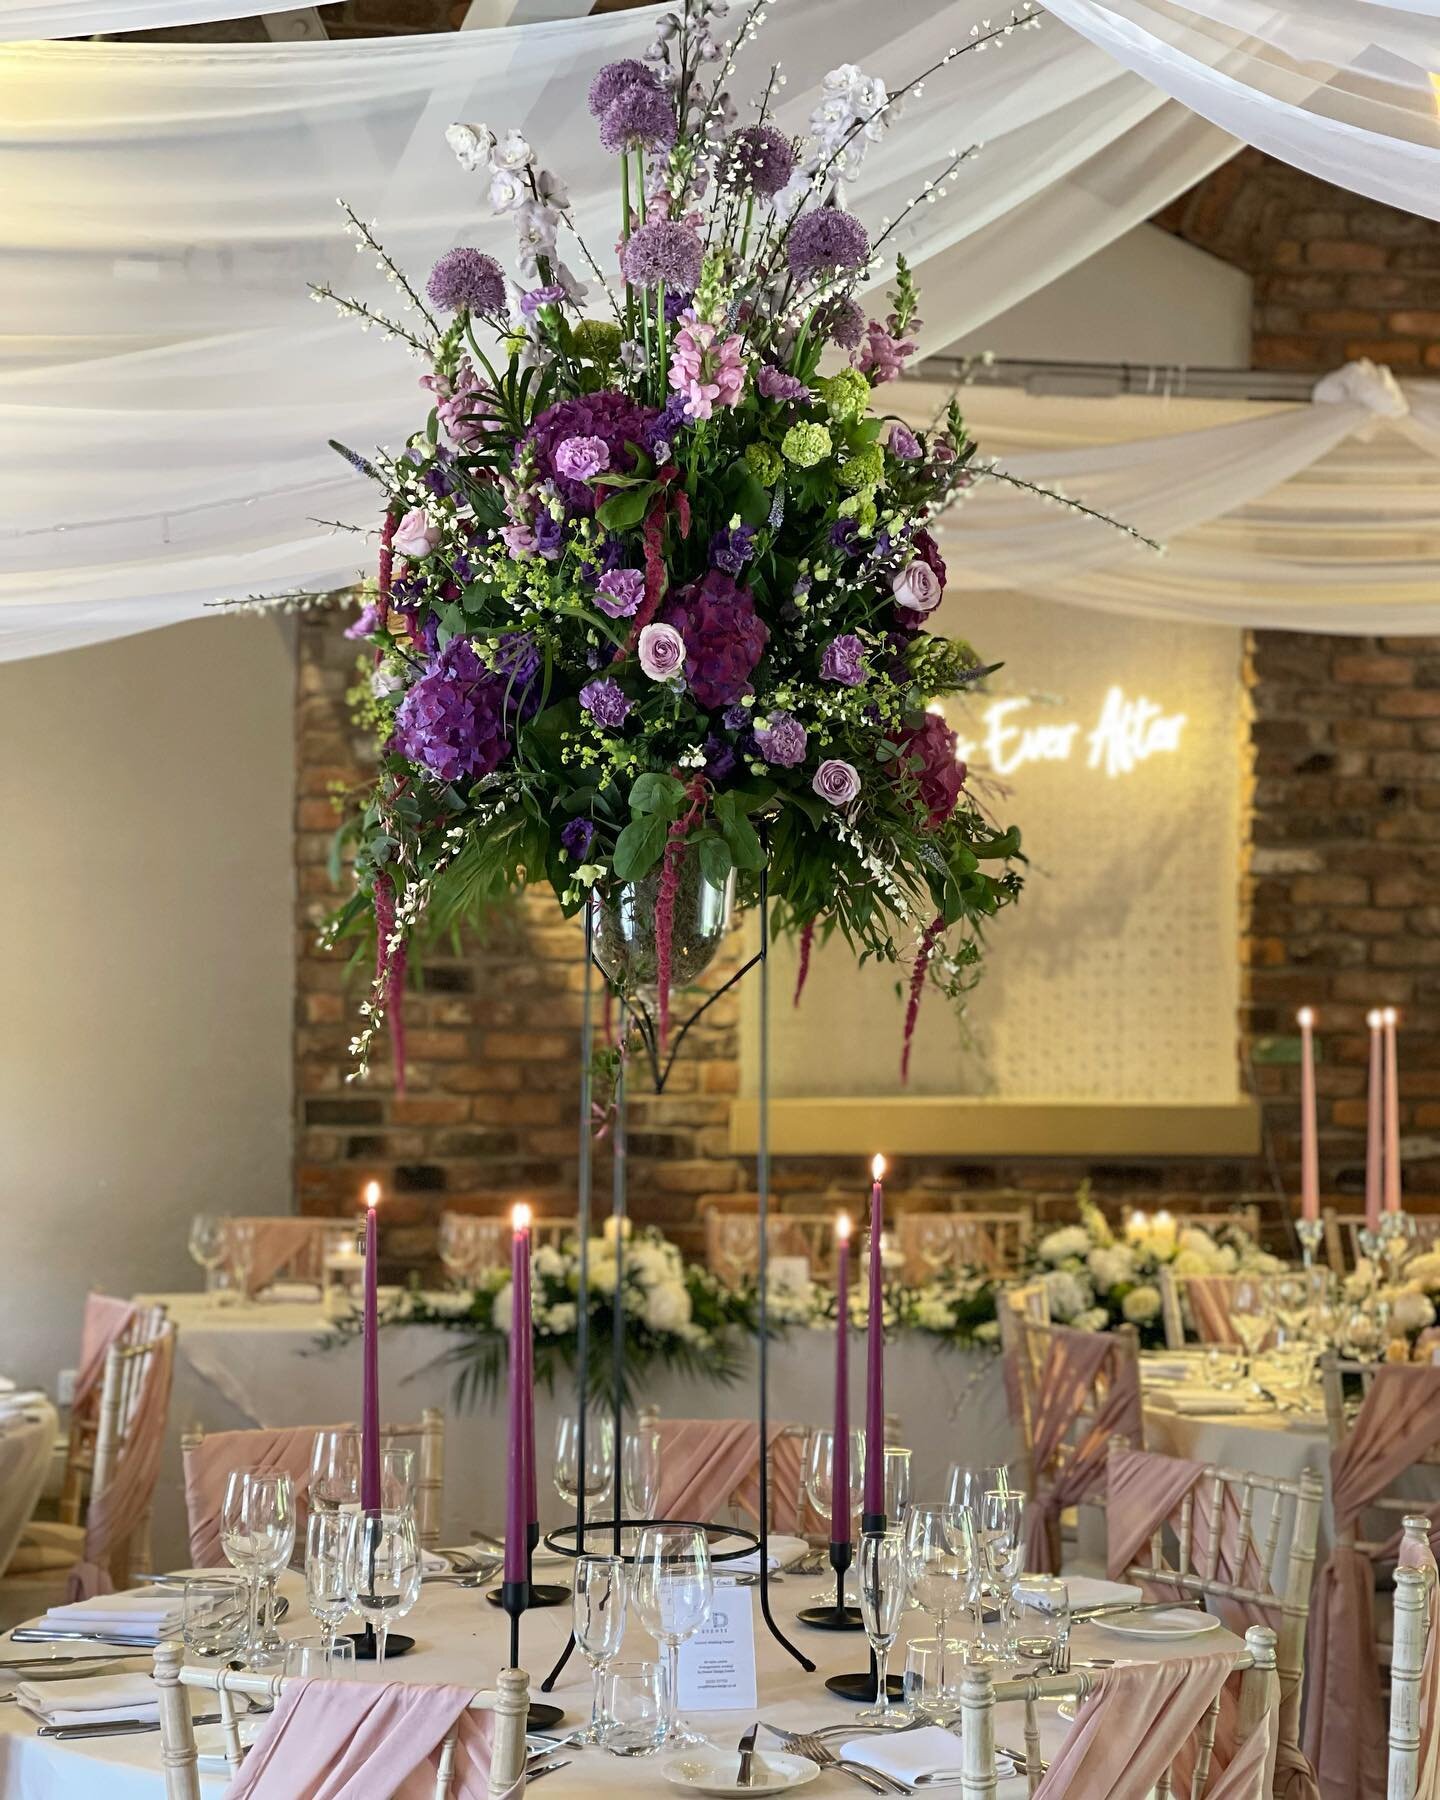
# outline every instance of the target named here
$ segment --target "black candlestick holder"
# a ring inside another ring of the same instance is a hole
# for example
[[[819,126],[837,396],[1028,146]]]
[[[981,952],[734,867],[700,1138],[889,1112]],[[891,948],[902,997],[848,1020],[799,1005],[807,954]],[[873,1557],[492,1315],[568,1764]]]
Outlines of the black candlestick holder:
[[[362,1632],[345,1634],[354,1645],[356,1659],[362,1661],[373,1661],[378,1659],[378,1638],[372,1623],[368,1623]],[[391,1631],[386,1638],[385,1653],[386,1661],[405,1655],[414,1648],[415,1638]]]
[[[868,1670],[837,1675],[827,1679],[825,1685],[828,1691],[843,1699],[872,1705],[878,1702],[878,1665],[872,1650]],[[886,1530],[886,1514],[862,1513],[861,1526],[863,1534]],[[899,1677],[889,1676],[886,1683],[889,1700],[896,1701],[903,1699],[903,1681]],[[863,1616],[855,1610],[858,1628],[863,1629]],[[833,1625],[832,1629],[846,1628]],[[848,1556],[849,1544],[845,1548]]]
[[[815,1629],[834,1631],[863,1631],[863,1621],[858,1608],[846,1605],[844,1597],[845,1574],[853,1559],[851,1542],[847,1540],[832,1540],[829,1546],[829,1560],[836,1577],[836,1597],[833,1605],[823,1604],[804,1608],[797,1613],[798,1622]]]
[[[572,1596],[570,1588],[559,1584],[537,1584],[532,1579],[527,1580],[528,1598],[525,1610],[546,1608],[570,1604]],[[539,1523],[532,1523],[527,1527],[527,1568],[533,1576],[533,1558],[540,1541]],[[487,1591],[487,1599],[493,1605],[509,1609],[504,1597],[504,1584]]]

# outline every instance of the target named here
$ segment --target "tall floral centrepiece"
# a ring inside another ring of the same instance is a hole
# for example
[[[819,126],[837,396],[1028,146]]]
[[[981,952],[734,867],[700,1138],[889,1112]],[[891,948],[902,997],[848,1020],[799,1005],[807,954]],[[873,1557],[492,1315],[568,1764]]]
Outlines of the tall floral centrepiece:
[[[728,43],[715,36],[727,0],[691,0],[661,21],[646,57],[602,67],[588,91],[599,153],[615,158],[619,200],[613,277],[577,236],[564,187],[518,132],[455,124],[450,146],[519,235],[518,282],[478,248],[454,248],[436,263],[423,298],[386,262],[415,324],[382,324],[428,360],[429,417],[395,458],[347,456],[385,489],[379,583],[350,635],[374,646],[367,703],[381,746],[379,774],[354,830],[359,890],[337,930],[374,908],[380,939],[377,981],[355,1049],[363,1070],[380,1017],[397,1000],[409,932],[428,909],[444,924],[543,876],[568,914],[651,880],[660,1039],[664,1042],[676,897],[686,873],[752,904],[765,867],[776,927],[810,937],[838,929],[859,955],[909,964],[913,1000],[928,977],[956,995],[972,980],[982,923],[1018,894],[1018,834],[992,823],[969,795],[954,736],[932,707],[984,673],[972,648],[927,628],[946,591],[946,564],[928,524],[975,479],[975,447],[954,404],[926,431],[882,411],[886,391],[913,353],[918,294],[905,261],[885,249],[904,213],[879,232],[844,208],[842,191],[904,97],[848,64],[828,75],[808,134],[795,141],[772,123],[775,73],[742,124],[725,86],[761,11],[747,13]],[[881,319],[856,296],[893,269]],[[953,156],[916,199],[932,198],[964,158]],[[1017,13],[965,49],[1035,22]]]

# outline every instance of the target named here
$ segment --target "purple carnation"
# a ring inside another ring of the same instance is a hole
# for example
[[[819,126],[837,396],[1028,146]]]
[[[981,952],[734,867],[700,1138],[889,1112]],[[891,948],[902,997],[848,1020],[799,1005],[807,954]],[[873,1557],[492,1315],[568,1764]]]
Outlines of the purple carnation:
[[[660,220],[640,227],[631,235],[621,254],[621,271],[632,285],[646,288],[663,284],[670,288],[693,290],[700,278],[703,250],[699,237],[691,227],[674,221]]]
[[[448,252],[436,262],[429,278],[426,294],[439,310],[455,312],[464,309],[474,312],[494,314],[503,312],[506,304],[505,278],[500,265],[494,258],[474,248],[460,247]]]
[[[792,142],[773,126],[753,125],[736,130],[725,140],[720,161],[720,180],[724,185],[765,198],[772,198],[788,184],[796,166],[796,157]]]
[[[631,568],[607,570],[599,577],[595,599],[596,606],[612,618],[631,617],[637,611],[644,597],[644,577],[641,571]]]
[[[841,348],[854,349],[860,345],[866,330],[866,314],[858,303],[848,295],[840,295],[825,303],[815,321],[815,330]]]
[[[577,436],[562,440],[555,448],[554,462],[557,473],[574,480],[587,481],[606,469],[609,464],[609,449],[604,439],[596,436]]]
[[[595,505],[595,491],[584,482],[567,477],[555,464],[559,447],[572,437],[599,438],[608,448],[610,470],[625,473],[633,472],[636,461],[632,445],[645,445],[649,426],[657,416],[654,409],[638,404],[622,392],[610,390],[576,397],[547,408],[536,417],[522,443],[531,449],[540,479],[551,479],[570,512],[591,513]]]
[[[578,692],[581,708],[602,728],[613,729],[622,725],[632,709],[632,704],[618,682],[610,678],[601,678],[588,683]]]
[[[900,460],[908,462],[920,460],[923,454],[922,448],[914,433],[901,422],[895,421],[891,426],[888,438],[888,447],[891,453]]]
[[[849,686],[862,685],[868,677],[864,664],[864,647],[860,639],[853,634],[843,634],[830,641],[822,656],[819,672],[821,679]]]
[[[675,590],[662,610],[660,619],[678,629],[686,648],[685,675],[698,705],[708,709],[727,706],[749,689],[750,679],[769,641],[769,629],[757,615],[752,594],[724,572],[712,568],[702,579]]]
[[[583,863],[587,858],[596,833],[596,828],[590,820],[575,817],[560,832],[560,842],[567,855],[576,863]]]
[[[712,565],[733,576],[739,576],[745,566],[754,556],[754,528],[742,524],[738,526],[723,528],[712,536],[709,547],[709,558]]]
[[[676,134],[676,119],[674,103],[669,95],[657,86],[632,83],[622,89],[604,111],[600,121],[600,140],[605,150],[617,155],[633,149],[660,150],[671,148]]]
[[[757,386],[760,393],[765,398],[798,403],[809,402],[814,399],[813,391],[796,377],[770,364],[762,364],[757,376]]]
[[[843,272],[856,272],[864,266],[870,255],[870,242],[864,225],[854,216],[834,208],[817,208],[801,214],[792,227],[787,252],[790,271],[797,280]]]
[[[768,724],[756,726],[754,735],[760,752],[765,761],[775,766],[792,767],[802,763],[806,754],[807,736],[805,728],[788,712],[778,711],[770,715]]]
[[[520,312],[525,317],[531,317],[544,306],[562,304],[566,298],[566,291],[563,286],[554,283],[526,291],[520,298]]]
[[[591,115],[599,119],[622,93],[632,86],[656,88],[660,85],[657,75],[643,63],[633,58],[620,60],[603,66],[594,77],[588,91],[587,102]]]
[[[509,726],[512,713],[505,700],[511,683],[505,674],[488,669],[468,640],[456,637],[428,663],[425,674],[409,690],[397,711],[393,747],[402,755],[446,782],[488,775],[510,754]]]

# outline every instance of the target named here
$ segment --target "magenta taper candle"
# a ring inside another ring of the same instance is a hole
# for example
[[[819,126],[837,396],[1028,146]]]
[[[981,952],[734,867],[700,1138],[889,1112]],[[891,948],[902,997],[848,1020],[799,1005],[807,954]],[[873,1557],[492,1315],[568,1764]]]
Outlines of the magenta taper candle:
[[[873,1180],[870,1211],[867,1355],[866,1431],[862,1513],[873,1520],[885,1511],[884,1472],[885,1425],[884,1382],[883,1241],[884,1219],[883,1179],[885,1160],[877,1154],[872,1165]]]
[[[1298,1017],[1301,1033],[1301,1217],[1307,1220],[1316,1220],[1319,1216],[1319,1185],[1317,1119],[1313,1034],[1314,1014],[1310,1007],[1300,1009]]]
[[[831,1511],[830,1540],[832,1544],[850,1543],[850,1466],[848,1356],[850,1225],[849,1217],[842,1213],[836,1219],[836,1265],[837,1327],[831,1489]]]
[[[532,1267],[533,1235],[527,1209],[527,1218],[523,1233],[523,1281],[518,1295],[523,1308],[523,1328],[519,1339],[524,1359],[522,1386],[522,1402],[524,1422],[523,1441],[526,1475],[526,1504],[528,1525],[538,1525],[538,1512],[534,1414],[533,1305]]]
[[[1381,1212],[1383,1175],[1383,1017],[1377,1009],[1366,1015],[1370,1038],[1368,1090],[1366,1177],[1365,1190],[1367,1227],[1372,1231],[1378,1230]]]
[[[1384,1147],[1383,1198],[1385,1211],[1399,1212],[1401,1208],[1401,1176],[1398,1105],[1398,1088],[1397,1013],[1394,1007],[1386,1007],[1382,1013],[1384,1048]]]
[[[377,1210],[380,1197],[379,1183],[371,1181],[365,1191],[365,1232],[362,1355],[362,1430],[361,1505],[367,1511],[379,1510],[381,1504],[378,1351],[378,1233]]]
[[[506,1517],[503,1580],[507,1586],[528,1581],[528,1525],[529,1521],[528,1464],[525,1447],[527,1414],[525,1396],[527,1353],[524,1335],[525,1322],[526,1254],[530,1208],[519,1204],[512,1211],[512,1276],[511,1335],[508,1370],[508,1450],[506,1480]]]

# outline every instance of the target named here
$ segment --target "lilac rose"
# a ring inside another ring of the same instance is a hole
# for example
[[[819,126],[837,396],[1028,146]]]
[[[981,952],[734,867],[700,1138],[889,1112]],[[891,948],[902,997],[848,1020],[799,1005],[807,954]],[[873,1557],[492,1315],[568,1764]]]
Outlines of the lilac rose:
[[[652,680],[667,681],[683,673],[686,652],[684,640],[674,627],[663,623],[652,623],[641,630],[638,646],[639,659],[642,670]]]
[[[440,529],[430,523],[422,509],[413,507],[402,518],[393,535],[392,544],[395,552],[407,558],[422,558],[432,553],[440,539]]]
[[[927,562],[918,555],[895,575],[892,588],[896,604],[906,610],[926,616],[938,607],[944,594],[942,582]]]
[[[833,806],[847,806],[857,798],[861,789],[860,777],[853,765],[841,759],[829,759],[821,763],[812,781],[813,791]]]
[[[619,728],[632,709],[631,703],[618,682],[610,678],[602,678],[590,682],[580,689],[579,698],[582,709],[602,728]]]
[[[554,464],[557,474],[572,480],[587,481],[608,468],[610,460],[608,444],[600,436],[576,436],[564,439],[555,447]]]
[[[626,568],[607,571],[600,576],[595,597],[595,605],[612,618],[630,617],[637,611],[644,597],[644,577],[640,571]]]

